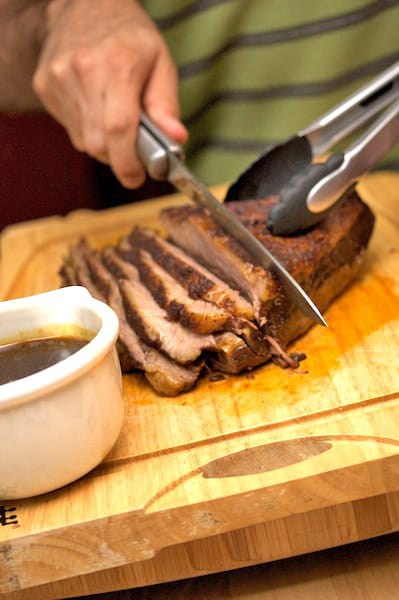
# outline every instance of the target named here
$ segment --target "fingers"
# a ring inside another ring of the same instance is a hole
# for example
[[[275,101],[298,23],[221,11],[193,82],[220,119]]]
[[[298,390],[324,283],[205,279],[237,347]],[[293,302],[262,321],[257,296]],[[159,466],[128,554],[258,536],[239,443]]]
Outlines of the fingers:
[[[86,152],[101,162],[109,163],[109,155],[104,128],[105,93],[106,83],[106,78],[102,70],[98,68],[95,54],[90,50],[82,49],[74,56],[74,71],[76,88],[76,92],[79,99],[78,104],[78,109],[80,113],[80,128],[79,135],[80,149]]]
[[[102,95],[101,79],[95,69],[94,62],[88,51],[80,49],[71,54],[63,53],[53,56],[51,52],[44,53],[33,79],[33,88],[42,101],[49,113],[65,127],[73,144],[78,150],[87,152],[102,161],[108,161],[103,134],[101,101]],[[98,100],[90,102],[90,98]]]
[[[33,81],[33,88],[47,110],[57,121],[67,129],[70,138],[74,146],[79,150],[83,150],[83,146],[80,133],[82,127],[81,120],[81,113],[78,100],[75,96],[69,97],[67,102],[64,90],[74,86],[73,79],[66,64],[61,61],[57,61],[48,68],[46,64],[41,63],[34,76]]]
[[[145,171],[136,154],[135,145],[137,131],[141,113],[141,101],[142,91],[146,81],[150,77],[152,58],[147,54],[140,60],[132,56],[128,49],[118,48],[109,58],[103,122],[110,165],[115,174],[124,186],[128,188],[139,187],[145,180]]]
[[[186,129],[179,119],[178,84],[177,72],[174,64],[166,48],[160,52],[151,75],[151,78],[146,87],[143,99],[143,106],[145,111],[152,120],[168,135],[181,144],[185,143],[188,137],[188,133]]]
[[[177,77],[175,68],[168,54],[162,49],[158,52],[145,51],[145,44],[142,44],[140,60],[134,59],[129,51],[119,47],[108,59],[108,72],[105,96],[104,121],[105,141],[109,163],[118,179],[127,188],[137,188],[145,181],[145,172],[136,152],[136,139],[141,113],[143,109],[168,135],[182,143],[187,139],[187,131],[177,118],[179,108],[177,97]]]

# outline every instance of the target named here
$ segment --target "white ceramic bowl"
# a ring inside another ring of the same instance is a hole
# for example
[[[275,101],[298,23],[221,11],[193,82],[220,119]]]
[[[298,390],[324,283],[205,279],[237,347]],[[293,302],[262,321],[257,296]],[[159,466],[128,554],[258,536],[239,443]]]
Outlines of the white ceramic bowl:
[[[0,344],[23,340],[48,334],[61,335],[90,332],[90,341],[71,356],[43,370],[17,380],[0,385],[0,500],[28,497],[56,489],[77,479],[99,464],[115,443],[122,426],[123,410],[122,378],[116,347],[119,325],[117,317],[113,310],[105,304],[94,299],[84,287],[72,286],[32,296],[0,303]]]

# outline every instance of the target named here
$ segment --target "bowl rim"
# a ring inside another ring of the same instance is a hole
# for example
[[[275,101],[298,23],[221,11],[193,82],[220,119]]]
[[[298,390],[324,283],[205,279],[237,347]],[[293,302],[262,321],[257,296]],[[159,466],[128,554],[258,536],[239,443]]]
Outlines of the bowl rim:
[[[26,297],[0,302],[0,318],[10,310],[13,311],[24,310],[28,307],[39,307],[45,301],[56,301],[63,298],[92,311],[100,320],[100,327],[91,340],[77,351],[68,357],[42,370],[22,378],[0,385],[0,412],[14,406],[27,403],[38,398],[42,398],[72,382],[89,370],[108,353],[117,339],[119,332],[119,320],[114,310],[105,303],[93,297],[84,286],[68,286]]]

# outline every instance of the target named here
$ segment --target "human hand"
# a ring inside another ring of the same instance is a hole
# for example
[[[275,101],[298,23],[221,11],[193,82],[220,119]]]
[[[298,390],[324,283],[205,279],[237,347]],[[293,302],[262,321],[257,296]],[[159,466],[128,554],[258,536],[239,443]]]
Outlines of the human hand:
[[[178,119],[179,111],[177,88],[177,72],[166,45],[158,29],[136,0],[120,0],[113,2],[106,0],[51,0],[48,9],[47,33],[42,48],[41,56],[33,80],[33,88],[50,114],[65,127],[74,146],[110,166],[121,183],[128,188],[135,188],[143,183],[145,176],[144,170],[136,154],[135,144],[140,115],[143,110],[167,134],[180,143],[186,141],[187,131]]]

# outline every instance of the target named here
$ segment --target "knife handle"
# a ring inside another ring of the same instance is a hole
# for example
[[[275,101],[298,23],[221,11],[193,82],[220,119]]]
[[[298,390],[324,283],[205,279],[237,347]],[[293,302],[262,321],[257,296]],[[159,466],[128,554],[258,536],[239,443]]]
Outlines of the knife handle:
[[[142,114],[138,131],[136,146],[137,153],[147,172],[154,180],[167,180],[169,171],[169,164],[168,155],[171,153],[177,156],[181,159],[184,159],[184,153],[182,147],[163,132],[144,114]]]

